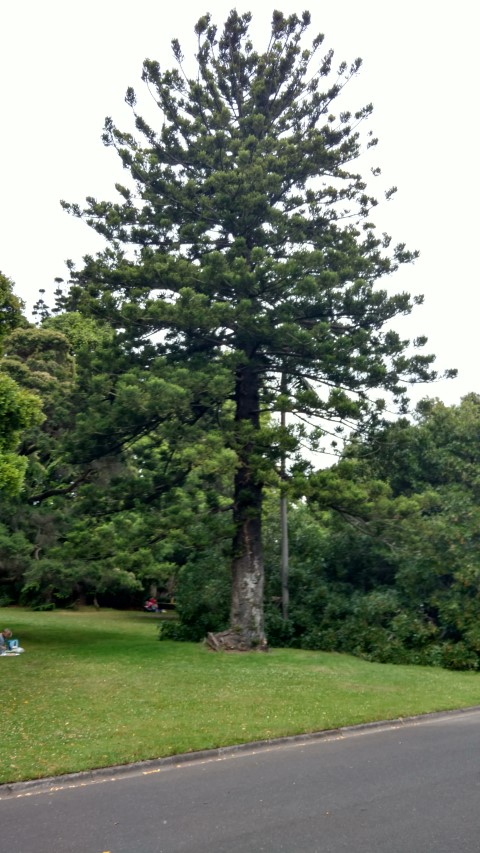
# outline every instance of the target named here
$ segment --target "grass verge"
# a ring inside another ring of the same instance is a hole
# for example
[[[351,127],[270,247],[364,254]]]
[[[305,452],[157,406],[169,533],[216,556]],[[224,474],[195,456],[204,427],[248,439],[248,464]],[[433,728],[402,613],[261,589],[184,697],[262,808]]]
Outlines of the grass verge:
[[[30,779],[251,741],[333,728],[365,722],[480,704],[480,674],[421,667],[372,664],[346,655],[286,649],[273,650],[267,654],[214,654],[200,645],[157,641],[158,620],[146,614],[88,610],[36,613],[19,608],[0,609],[0,628],[10,626],[27,651],[19,657],[0,658],[0,693],[2,704],[2,735],[0,746],[0,783]]]

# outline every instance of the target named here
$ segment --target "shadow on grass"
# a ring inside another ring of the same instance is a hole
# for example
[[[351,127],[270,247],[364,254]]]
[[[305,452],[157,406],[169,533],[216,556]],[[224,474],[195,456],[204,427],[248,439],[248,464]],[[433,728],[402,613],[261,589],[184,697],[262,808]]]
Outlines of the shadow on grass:
[[[164,614],[148,614],[141,611],[98,611],[92,608],[82,608],[78,610],[57,610],[46,612],[31,611],[21,608],[5,608],[0,611],[0,622],[10,626],[15,636],[19,637],[23,646],[38,649],[84,653],[88,649],[107,650],[110,644],[119,652],[119,641],[124,640],[126,650],[136,646],[141,647],[149,646],[158,639],[158,628]]]

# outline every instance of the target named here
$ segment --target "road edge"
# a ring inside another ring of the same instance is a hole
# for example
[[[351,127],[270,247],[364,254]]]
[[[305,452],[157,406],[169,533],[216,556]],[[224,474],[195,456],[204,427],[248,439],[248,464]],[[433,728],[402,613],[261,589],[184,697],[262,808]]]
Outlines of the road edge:
[[[367,731],[401,727],[405,725],[417,724],[456,715],[479,712],[480,704],[463,708],[395,718],[390,720],[381,720],[307,733],[250,742],[145,760],[128,764],[105,767],[56,776],[18,782],[0,784],[0,800],[27,796],[39,793],[45,793],[112,780],[121,776],[134,775],[145,775],[181,765],[222,759],[243,752],[253,752],[276,747],[306,743],[334,737],[342,737]]]

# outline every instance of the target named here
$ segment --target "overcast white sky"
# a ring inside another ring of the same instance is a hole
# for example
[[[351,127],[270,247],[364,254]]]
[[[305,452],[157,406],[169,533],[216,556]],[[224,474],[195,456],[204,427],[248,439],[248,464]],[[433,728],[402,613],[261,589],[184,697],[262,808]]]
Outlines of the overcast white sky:
[[[480,389],[477,373],[477,328],[480,315],[477,208],[480,197],[478,158],[478,85],[476,4],[472,0],[438,3],[431,0],[375,0],[244,2],[229,0],[166,3],[159,0],[61,0],[19,0],[4,6],[0,36],[0,76],[2,119],[0,138],[0,270],[15,282],[17,292],[31,308],[41,287],[51,291],[54,276],[65,276],[64,259],[76,259],[101,247],[100,239],[81,222],[72,219],[60,208],[59,199],[82,202],[86,195],[114,199],[114,182],[125,178],[116,155],[99,141],[105,115],[111,115],[121,128],[130,129],[130,114],[123,101],[126,86],[133,85],[142,104],[141,64],[145,57],[158,59],[164,68],[173,65],[169,40],[178,36],[187,55],[193,48],[192,25],[207,10],[220,25],[232,7],[254,13],[254,35],[258,48],[266,43],[272,9],[299,13],[306,8],[312,12],[311,34],[325,32],[325,46],[334,48],[337,62],[361,56],[365,64],[348,97],[357,107],[372,101],[376,110],[369,126],[381,141],[374,154],[387,186],[398,185],[398,194],[375,216],[380,230],[422,252],[417,264],[402,269],[392,281],[393,289],[425,294],[425,304],[398,328],[408,336],[427,335],[439,369],[458,367],[459,379],[423,387],[419,396],[438,396],[448,403],[457,403],[463,394]]]

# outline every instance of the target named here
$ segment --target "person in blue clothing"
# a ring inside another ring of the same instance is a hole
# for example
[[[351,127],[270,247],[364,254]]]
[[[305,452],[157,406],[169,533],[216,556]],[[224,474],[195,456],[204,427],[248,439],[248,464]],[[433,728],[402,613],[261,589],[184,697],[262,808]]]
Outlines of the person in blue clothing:
[[[0,634],[0,653],[5,653],[8,649],[8,642],[12,636],[12,632],[9,628],[4,628]]]
[[[0,634],[0,655],[10,654],[17,655],[24,651],[24,649],[20,647],[18,640],[12,640],[12,631],[6,627]]]

